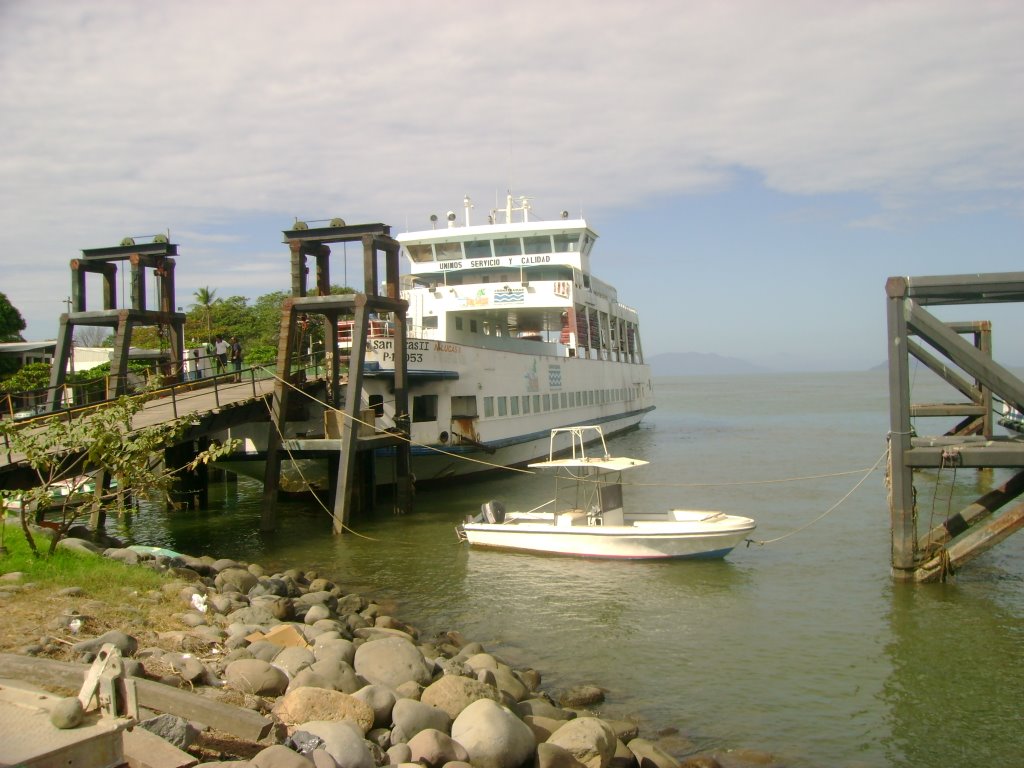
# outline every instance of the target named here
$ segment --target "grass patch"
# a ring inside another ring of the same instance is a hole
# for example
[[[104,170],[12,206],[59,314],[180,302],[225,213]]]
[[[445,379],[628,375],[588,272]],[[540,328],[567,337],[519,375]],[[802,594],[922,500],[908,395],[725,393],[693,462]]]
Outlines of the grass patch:
[[[48,538],[34,536],[37,546],[43,554],[37,557],[32,554],[20,525],[7,525],[4,534],[4,544],[9,554],[0,558],[0,573],[20,572],[24,574],[23,583],[32,583],[43,589],[58,589],[69,586],[79,587],[96,599],[106,599],[123,596],[126,590],[143,592],[158,589],[166,580],[162,575],[148,568],[128,565],[105,557],[90,555],[59,548],[50,557],[45,554],[50,542]]]

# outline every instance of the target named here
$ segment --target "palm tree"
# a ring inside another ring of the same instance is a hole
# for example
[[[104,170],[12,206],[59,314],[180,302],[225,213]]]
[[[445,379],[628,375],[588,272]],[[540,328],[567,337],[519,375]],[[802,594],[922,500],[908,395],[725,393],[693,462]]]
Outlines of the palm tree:
[[[197,306],[202,306],[205,310],[208,331],[207,342],[212,344],[212,330],[211,307],[217,300],[215,297],[216,289],[212,289],[207,286],[196,289],[194,293]]]

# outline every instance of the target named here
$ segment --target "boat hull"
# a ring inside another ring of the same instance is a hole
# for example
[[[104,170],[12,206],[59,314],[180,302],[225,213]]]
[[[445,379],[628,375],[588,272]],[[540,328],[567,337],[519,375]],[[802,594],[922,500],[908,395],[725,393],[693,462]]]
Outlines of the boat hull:
[[[631,526],[558,526],[542,523],[497,524],[467,523],[462,527],[463,535],[471,546],[508,550],[594,558],[638,560],[645,559],[718,559],[724,557],[756,527],[752,520],[739,518],[744,521],[716,531],[696,531],[690,526],[668,523]]]

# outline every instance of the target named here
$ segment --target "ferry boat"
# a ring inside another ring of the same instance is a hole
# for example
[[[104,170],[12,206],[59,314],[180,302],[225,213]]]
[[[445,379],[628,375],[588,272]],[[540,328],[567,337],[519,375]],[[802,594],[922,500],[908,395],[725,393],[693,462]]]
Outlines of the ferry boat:
[[[650,370],[644,359],[637,310],[620,302],[615,288],[591,274],[591,260],[598,235],[583,218],[533,219],[529,198],[507,196],[505,208],[492,210],[485,224],[471,223],[472,202],[465,198],[463,222],[451,211],[443,224],[432,215],[432,229],[396,235],[410,271],[402,276],[402,298],[408,301],[406,362],[408,371],[413,470],[417,483],[429,483],[506,466],[521,466],[546,455],[551,428],[599,424],[607,436],[636,427],[654,406]],[[392,324],[384,317],[370,320],[364,369],[363,406],[373,410],[377,430],[395,426],[393,397],[395,349]],[[340,323],[338,342],[343,355],[351,352],[352,324]],[[389,482],[390,470],[378,462],[378,483]]]

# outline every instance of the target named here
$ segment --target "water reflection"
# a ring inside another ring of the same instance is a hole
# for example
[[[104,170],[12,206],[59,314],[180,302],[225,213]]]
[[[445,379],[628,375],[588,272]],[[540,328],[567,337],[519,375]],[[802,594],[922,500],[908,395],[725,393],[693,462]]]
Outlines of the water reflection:
[[[893,590],[891,613],[892,640],[886,649],[893,669],[881,692],[890,717],[890,735],[885,741],[886,752],[892,766],[953,765],[1019,765],[1024,755],[1024,720],[1021,695],[1024,690],[1024,621],[990,597],[976,594],[956,583],[924,586],[898,585]],[[969,721],[962,716],[969,711]]]

